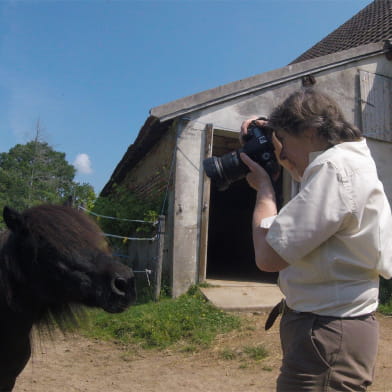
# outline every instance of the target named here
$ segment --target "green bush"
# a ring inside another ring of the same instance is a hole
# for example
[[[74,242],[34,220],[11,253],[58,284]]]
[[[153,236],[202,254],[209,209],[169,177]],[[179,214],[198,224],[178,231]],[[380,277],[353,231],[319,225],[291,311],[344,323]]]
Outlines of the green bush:
[[[380,304],[378,309],[381,313],[388,314],[392,314],[392,280],[387,280],[383,278],[380,278],[380,285],[379,298]]]
[[[379,297],[381,305],[382,304],[386,304],[391,302],[392,300],[392,280],[387,280],[383,278],[380,278],[380,292]]]
[[[147,234],[154,232],[155,228],[151,223],[130,222],[129,220],[143,220],[149,222],[156,221],[162,204],[163,195],[156,195],[148,199],[141,199],[129,190],[125,185],[115,187],[113,192],[107,196],[102,196],[98,197],[93,208],[93,212],[110,218],[99,217],[98,221],[103,230],[113,234],[126,236],[135,235],[136,233]]]

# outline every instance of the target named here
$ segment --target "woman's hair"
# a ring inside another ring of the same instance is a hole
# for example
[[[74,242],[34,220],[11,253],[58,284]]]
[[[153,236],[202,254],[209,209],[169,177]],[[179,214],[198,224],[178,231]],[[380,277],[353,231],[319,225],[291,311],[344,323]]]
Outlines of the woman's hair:
[[[269,125],[276,130],[281,129],[295,136],[299,136],[305,129],[314,128],[318,131],[319,136],[328,142],[331,146],[346,141],[355,141],[361,138],[361,131],[355,126],[346,121],[342,112],[335,101],[327,95],[312,88],[304,88],[292,94],[280,105],[272,112],[269,121]]]

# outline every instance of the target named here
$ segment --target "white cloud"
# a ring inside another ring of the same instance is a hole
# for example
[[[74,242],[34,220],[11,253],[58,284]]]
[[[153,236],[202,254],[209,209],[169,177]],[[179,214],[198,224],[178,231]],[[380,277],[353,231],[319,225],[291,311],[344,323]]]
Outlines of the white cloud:
[[[82,154],[78,154],[74,161],[73,165],[76,169],[78,173],[83,174],[90,174],[93,172],[90,159],[88,155],[84,153],[80,153]]]

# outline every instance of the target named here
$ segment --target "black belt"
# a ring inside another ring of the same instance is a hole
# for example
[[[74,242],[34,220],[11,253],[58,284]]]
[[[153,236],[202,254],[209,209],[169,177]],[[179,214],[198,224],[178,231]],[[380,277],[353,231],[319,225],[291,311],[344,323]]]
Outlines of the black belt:
[[[274,307],[269,314],[265,324],[265,330],[267,330],[271,328],[279,315],[283,315],[286,313],[290,312],[294,312],[299,314],[310,315],[315,315],[314,313],[310,312],[304,312],[296,311],[288,307],[285,300],[283,298],[278,304],[274,306]]]
[[[282,299],[278,304],[273,307],[269,314],[265,324],[265,330],[269,330],[273,325],[278,316],[285,313],[287,305],[284,299]]]
[[[269,330],[273,325],[275,321],[279,315],[283,315],[288,312],[294,312],[300,314],[304,314],[318,316],[317,314],[310,312],[302,312],[293,310],[287,306],[286,302],[283,298],[277,305],[275,305],[269,314],[266,321],[265,326],[265,330]],[[358,316],[348,317],[340,317],[326,316],[324,317],[329,317],[342,319],[346,320],[357,319],[365,319],[370,316],[375,314],[374,313],[373,311],[372,313],[370,313]]]

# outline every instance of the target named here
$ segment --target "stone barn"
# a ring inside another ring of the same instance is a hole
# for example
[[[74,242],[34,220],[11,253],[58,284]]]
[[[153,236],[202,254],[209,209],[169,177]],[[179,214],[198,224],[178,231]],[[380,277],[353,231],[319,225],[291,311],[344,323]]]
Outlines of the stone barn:
[[[376,0],[322,40],[285,67],[205,91],[153,108],[134,142],[128,149],[102,191],[101,196],[111,194],[114,184],[126,184],[131,191],[144,198],[153,192],[167,193],[167,200],[164,262],[163,269],[170,282],[174,297],[184,293],[190,285],[212,279],[274,280],[276,275],[259,272],[255,266],[251,236],[251,218],[255,194],[242,179],[223,191],[218,191],[204,173],[202,162],[207,157],[221,155],[239,148],[238,134],[241,122],[253,115],[268,115],[274,107],[292,92],[304,85],[314,85],[326,92],[339,102],[347,119],[360,127],[367,138],[388,196],[392,201],[392,179],[390,165],[392,154],[392,0]],[[284,174],[280,192],[284,201],[289,200],[296,188],[294,183]]]

